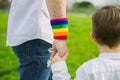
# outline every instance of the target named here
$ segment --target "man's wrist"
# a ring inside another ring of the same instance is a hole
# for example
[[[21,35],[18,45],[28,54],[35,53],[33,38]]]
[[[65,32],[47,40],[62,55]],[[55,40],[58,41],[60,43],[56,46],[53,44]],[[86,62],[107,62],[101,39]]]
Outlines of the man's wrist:
[[[66,42],[66,40],[54,39],[55,42],[57,42],[61,41]]]
[[[54,42],[52,43],[59,44],[59,46],[65,44],[66,45],[67,40],[64,40],[54,39]]]
[[[67,40],[68,36],[68,19],[66,18],[58,18],[54,19],[51,19],[50,21],[54,35],[54,39],[59,40]]]

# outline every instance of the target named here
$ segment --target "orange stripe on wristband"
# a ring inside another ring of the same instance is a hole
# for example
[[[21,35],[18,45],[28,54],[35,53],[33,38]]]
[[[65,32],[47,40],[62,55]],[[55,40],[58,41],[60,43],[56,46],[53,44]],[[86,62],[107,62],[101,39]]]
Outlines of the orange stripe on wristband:
[[[64,36],[68,35],[68,32],[54,32],[54,36]]]

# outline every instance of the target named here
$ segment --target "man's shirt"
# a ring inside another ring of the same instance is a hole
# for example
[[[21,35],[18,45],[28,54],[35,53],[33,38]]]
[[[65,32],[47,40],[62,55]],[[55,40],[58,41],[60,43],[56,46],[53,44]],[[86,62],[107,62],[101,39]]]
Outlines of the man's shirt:
[[[35,39],[41,39],[46,41],[50,43],[54,42],[53,41],[53,36],[51,27],[49,21],[49,16],[46,5],[45,0],[12,0],[12,2],[9,16],[8,25],[7,43],[7,45],[14,46],[20,45],[21,44],[27,41]]]
[[[78,69],[76,73],[76,78],[73,80],[120,80],[120,53],[104,53],[100,54],[98,58],[93,59],[85,63],[80,67]],[[60,62],[55,63],[52,65],[53,79],[54,80],[71,80],[70,78],[70,74],[68,72],[66,64],[64,61],[62,61]]]

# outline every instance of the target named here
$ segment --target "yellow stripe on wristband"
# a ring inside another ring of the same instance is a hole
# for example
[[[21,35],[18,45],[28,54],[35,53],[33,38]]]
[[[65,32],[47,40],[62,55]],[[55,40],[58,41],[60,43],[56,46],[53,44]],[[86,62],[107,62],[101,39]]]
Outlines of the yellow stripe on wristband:
[[[53,29],[53,32],[68,32],[68,28],[62,28],[60,29]]]

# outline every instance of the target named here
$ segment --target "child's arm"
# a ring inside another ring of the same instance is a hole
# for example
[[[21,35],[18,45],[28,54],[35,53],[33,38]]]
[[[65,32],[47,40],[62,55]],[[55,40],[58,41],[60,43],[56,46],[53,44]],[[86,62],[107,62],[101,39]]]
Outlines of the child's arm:
[[[66,54],[63,58],[62,58],[58,56],[58,55],[57,53],[54,57],[54,59],[53,57],[51,61],[52,65],[51,65],[53,76],[53,80],[70,80],[70,74],[68,72],[67,66],[65,62],[65,60],[67,56]]]
[[[52,64],[51,68],[52,66],[53,79],[54,80],[70,80],[70,78],[71,78],[69,73],[68,72],[68,71],[65,61],[60,61],[62,62],[59,62]]]
[[[70,74],[68,72],[67,66],[65,62],[65,60],[67,56],[66,54],[63,58],[62,58],[57,55],[59,54],[57,54],[51,59],[50,63],[53,65],[51,65],[53,76],[53,80],[72,80]],[[76,73],[76,78],[73,80],[90,80],[88,77],[88,75],[85,69],[84,70],[84,65],[78,69]]]

